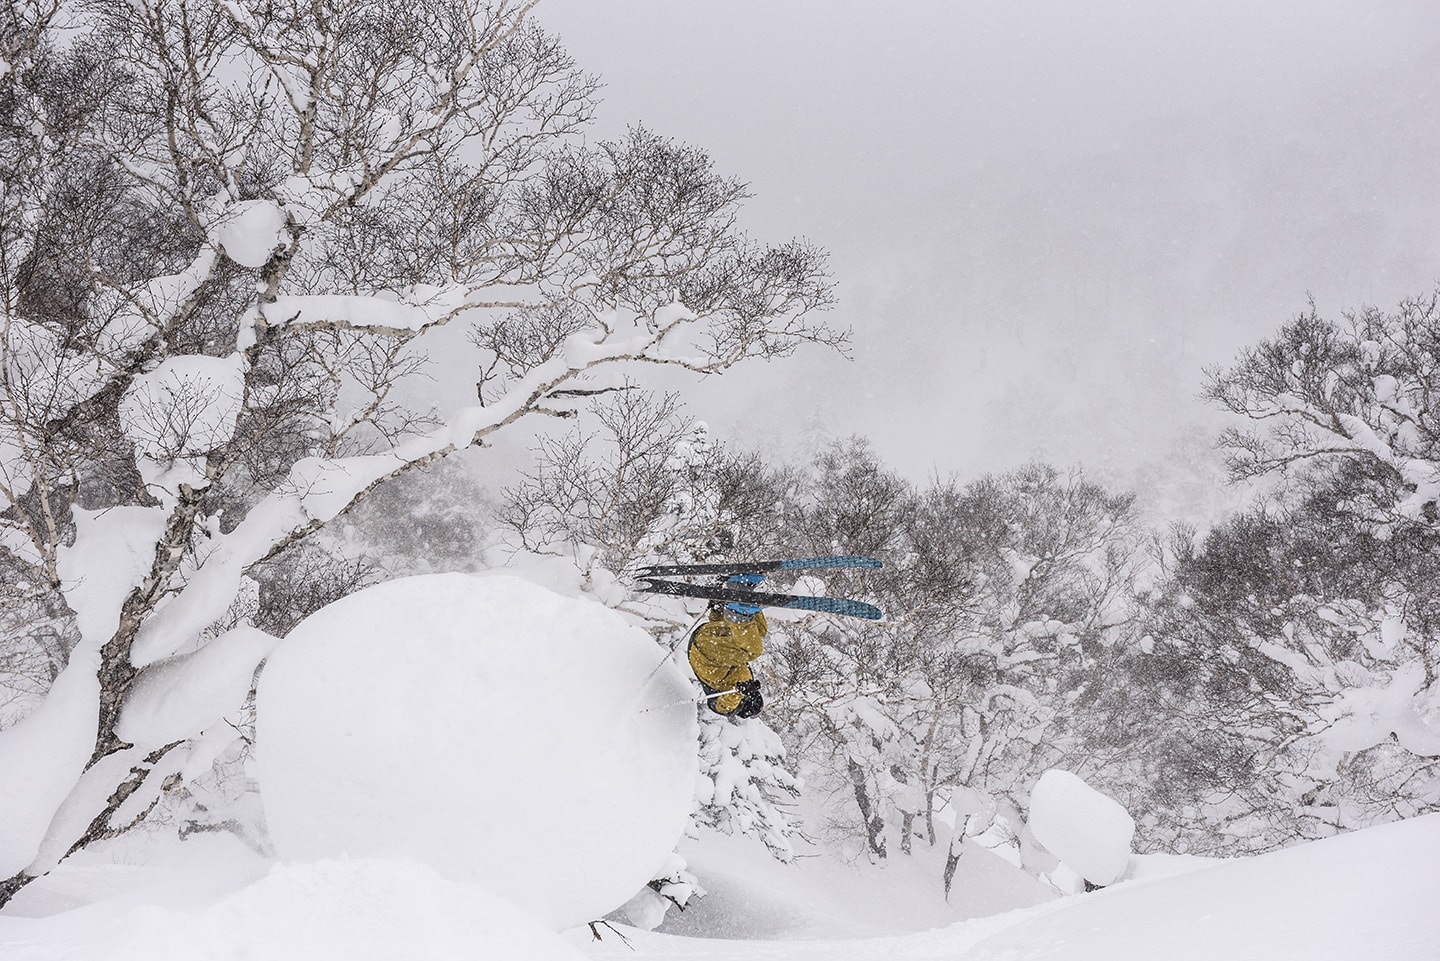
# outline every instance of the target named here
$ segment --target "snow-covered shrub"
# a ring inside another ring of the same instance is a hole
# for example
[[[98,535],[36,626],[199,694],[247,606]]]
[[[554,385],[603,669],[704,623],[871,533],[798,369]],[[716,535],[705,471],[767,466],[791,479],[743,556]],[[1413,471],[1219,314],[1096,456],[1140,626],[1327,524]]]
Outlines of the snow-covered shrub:
[[[790,861],[794,855],[793,839],[799,827],[799,818],[786,807],[801,793],[802,784],[785,766],[785,751],[779,737],[760,717],[737,723],[704,710],[701,715],[699,749],[700,769],[697,784],[696,824],[728,833],[746,834],[759,838],[779,861]]]
[[[695,898],[704,896],[705,892],[698,880],[688,869],[685,860],[677,853],[672,853],[657,875],[618,910],[620,915],[631,924],[643,930],[652,930],[662,924],[671,907],[683,910]]]

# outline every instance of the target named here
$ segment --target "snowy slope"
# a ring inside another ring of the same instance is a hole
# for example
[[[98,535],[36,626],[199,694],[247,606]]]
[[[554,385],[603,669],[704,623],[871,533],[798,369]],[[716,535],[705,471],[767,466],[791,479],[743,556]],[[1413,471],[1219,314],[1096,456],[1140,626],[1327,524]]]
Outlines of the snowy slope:
[[[961,961],[1026,961],[1043,958],[1070,961],[1302,961],[1433,961],[1440,956],[1440,813],[1304,845],[1259,857],[1227,862],[1187,874],[1150,881],[1127,882],[1095,893],[923,933],[874,939],[765,942],[684,938],[627,930],[628,947],[616,937],[584,946],[593,957],[625,957],[643,961],[702,958],[706,961],[852,961],[946,959]]]
[[[28,890],[0,916],[0,957],[8,961],[107,961],[118,958],[288,961],[363,961],[370,958],[459,959],[629,958],[638,961],[930,961],[1026,961],[1033,958],[1072,961],[1431,961],[1440,956],[1440,820],[1437,814],[1155,880],[1122,882],[1106,890],[917,933],[850,939],[724,940],[656,934],[621,928],[596,943],[583,926],[560,937],[548,934],[523,910],[479,888],[450,881],[412,862],[361,861],[272,866],[215,838],[179,844],[186,857],[148,855],[149,865],[125,863],[143,855],[133,846],[114,852],[114,864],[89,853]],[[768,882],[752,885],[749,907],[760,928],[766,919],[810,909],[833,895],[834,874],[796,872],[797,883],[784,890]],[[903,891],[875,889],[881,903],[903,896]],[[834,907],[846,911],[850,895],[843,892]],[[537,855],[548,856],[543,838],[536,838]],[[892,873],[878,883],[905,883]]]
[[[872,864],[862,858],[851,862],[806,844],[797,845],[797,859],[789,865],[775,861],[758,840],[705,833],[682,844],[679,850],[707,893],[680,912],[672,910],[658,930],[668,934],[753,941],[798,941],[866,938],[945,927],[959,922],[1041,904],[1059,897],[1059,892],[970,840],[956,871],[951,898],[945,898],[941,881],[948,842],[916,845],[914,855]]]
[[[1230,861],[1182,875],[1119,884],[1103,891],[922,932],[871,938],[792,940],[731,940],[665,935],[620,928],[597,943],[583,926],[560,937],[548,934],[522,910],[477,887],[459,884],[411,862],[360,861],[271,866],[211,839],[179,846],[197,852],[161,866],[109,865],[92,856],[63,868],[20,902],[29,918],[8,909],[0,918],[0,958],[10,961],[111,961],[116,958],[289,961],[364,961],[368,959],[526,959],[627,958],[636,961],[932,961],[1029,961],[1036,958],[1075,961],[1431,961],[1440,956],[1440,815],[1430,815],[1250,859]],[[821,876],[783,891],[759,884],[749,910],[770,917],[826,899],[831,880]],[[898,894],[876,890],[881,902]]]

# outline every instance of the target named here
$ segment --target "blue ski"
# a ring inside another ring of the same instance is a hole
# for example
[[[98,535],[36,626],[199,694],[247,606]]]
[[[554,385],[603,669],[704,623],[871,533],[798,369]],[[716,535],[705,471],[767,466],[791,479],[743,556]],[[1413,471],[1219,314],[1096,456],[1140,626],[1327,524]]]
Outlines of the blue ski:
[[[644,592],[677,596],[692,597],[757,606],[810,611],[875,620],[881,619],[883,615],[879,608],[867,603],[850,599],[763,592],[741,588],[703,585],[645,577],[645,583],[639,589]],[[712,571],[704,573],[725,573]]]

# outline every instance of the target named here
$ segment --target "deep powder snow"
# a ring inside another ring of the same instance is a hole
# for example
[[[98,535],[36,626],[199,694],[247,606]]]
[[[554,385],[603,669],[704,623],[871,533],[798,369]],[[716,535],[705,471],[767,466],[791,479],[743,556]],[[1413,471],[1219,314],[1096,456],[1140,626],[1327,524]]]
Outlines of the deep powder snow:
[[[429,865],[446,878],[482,885],[521,904],[553,930],[591,921],[622,904],[655,875],[684,832],[691,809],[696,773],[696,719],[691,686],[648,635],[601,605],[564,597],[514,576],[441,574],[395,580],[357,593],[315,613],[287,636],[263,672],[258,691],[257,757],[266,817],[280,857],[302,861],[341,857],[410,859]]]

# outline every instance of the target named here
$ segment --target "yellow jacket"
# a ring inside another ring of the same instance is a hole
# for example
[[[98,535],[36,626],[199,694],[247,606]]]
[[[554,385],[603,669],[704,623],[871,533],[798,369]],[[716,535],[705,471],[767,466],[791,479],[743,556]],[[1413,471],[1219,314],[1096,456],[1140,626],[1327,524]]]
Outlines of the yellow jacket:
[[[707,622],[699,627],[692,636],[688,653],[690,664],[697,678],[711,691],[730,691],[740,682],[754,680],[748,663],[763,652],[763,641],[768,629],[763,613],[756,613],[750,621],[741,623],[727,621],[718,610],[711,609]],[[731,693],[715,699],[713,707],[718,713],[729,714],[739,706],[743,695]]]

